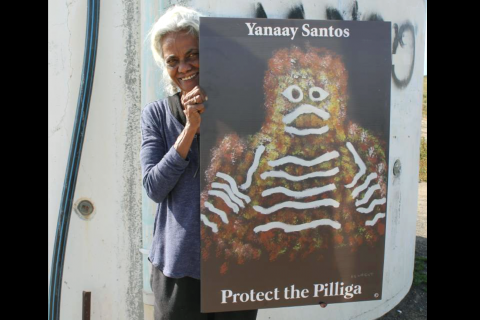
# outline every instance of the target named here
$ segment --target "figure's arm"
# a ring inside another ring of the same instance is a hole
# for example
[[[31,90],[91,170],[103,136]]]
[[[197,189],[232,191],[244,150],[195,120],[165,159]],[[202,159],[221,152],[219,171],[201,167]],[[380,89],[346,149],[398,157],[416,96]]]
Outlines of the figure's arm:
[[[227,135],[218,146],[211,150],[211,162],[206,172],[206,186],[202,193],[201,200],[201,209],[204,222],[209,222],[216,225],[211,229],[214,230],[224,224],[229,224],[231,218],[240,213],[251,200],[247,195],[246,190],[242,189],[240,185],[247,174],[243,169],[248,161],[245,159],[246,147],[243,141],[236,135]]]
[[[175,149],[182,158],[183,159],[187,159],[188,153],[190,149],[194,139],[197,129],[196,129],[191,126],[187,124],[185,128],[181,133],[177,139],[174,145]]]
[[[204,102],[206,98],[204,91],[199,87],[195,87],[192,91],[186,94],[181,98],[183,107],[185,106],[183,111],[186,117],[186,124],[185,128],[180,135],[176,141],[174,146],[177,151],[183,159],[186,159],[195,135],[197,133],[199,133],[201,121],[201,115],[205,110]]]
[[[358,172],[350,183],[345,187],[351,191],[351,197],[354,201],[357,213],[363,214],[369,216],[365,226],[374,226],[379,219],[385,218],[386,206],[386,185],[388,169],[385,154],[385,146],[380,140],[361,128],[353,131],[346,146],[354,159],[357,166]],[[374,218],[369,214],[375,214]]]
[[[147,194],[154,202],[159,203],[163,201],[175,186],[181,176],[185,171],[189,163],[189,159],[184,159],[173,146],[169,149],[167,149],[163,135],[163,129],[158,119],[155,119],[152,108],[147,107],[142,111],[141,122],[141,131],[142,139],[140,155],[143,184]],[[183,139],[183,143],[187,143],[187,139]],[[186,131],[185,135],[189,135]]]

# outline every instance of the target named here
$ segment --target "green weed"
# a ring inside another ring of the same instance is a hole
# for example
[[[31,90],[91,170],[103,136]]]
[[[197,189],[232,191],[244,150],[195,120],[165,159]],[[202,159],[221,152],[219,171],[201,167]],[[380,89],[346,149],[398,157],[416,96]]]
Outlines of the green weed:
[[[420,286],[426,293],[427,291],[428,281],[426,269],[427,269],[427,258],[425,257],[416,257],[415,260],[414,275],[414,279],[413,284],[416,286]]]
[[[428,178],[427,171],[427,149],[428,151],[427,144],[427,140],[424,138],[422,138],[420,148],[420,172],[419,179],[420,177],[420,182],[427,182]]]

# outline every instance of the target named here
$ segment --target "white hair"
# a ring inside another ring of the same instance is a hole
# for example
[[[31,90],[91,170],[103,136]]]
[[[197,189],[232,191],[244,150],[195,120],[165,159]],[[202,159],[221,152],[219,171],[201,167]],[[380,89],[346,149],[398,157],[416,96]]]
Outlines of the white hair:
[[[193,35],[198,39],[199,37],[200,13],[192,9],[176,5],[167,10],[157,21],[149,32],[147,37],[150,37],[150,43],[151,49],[155,62],[163,70],[163,79],[165,86],[165,90],[167,94],[172,95],[176,93],[180,90],[169,76],[163,54],[161,43],[163,37],[170,33],[185,31]]]

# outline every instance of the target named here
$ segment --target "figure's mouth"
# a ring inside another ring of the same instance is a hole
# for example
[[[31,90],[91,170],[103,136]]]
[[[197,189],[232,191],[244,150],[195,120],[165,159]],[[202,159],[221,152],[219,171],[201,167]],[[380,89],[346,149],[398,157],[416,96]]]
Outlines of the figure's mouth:
[[[285,124],[289,124],[293,122],[298,118],[304,115],[307,115],[314,114],[326,121],[326,120],[330,119],[330,114],[326,111],[324,109],[315,107],[311,105],[305,104],[297,108],[292,112],[284,116],[283,121]]]
[[[198,76],[198,73],[196,73],[188,77],[182,78],[179,79],[182,81],[188,81],[193,79]]]
[[[310,135],[314,134],[317,135],[321,135],[329,131],[328,125],[324,125],[323,121],[329,120],[331,116],[328,112],[321,108],[318,108],[311,105],[305,104],[297,108],[292,112],[288,114],[283,117],[283,123],[286,125],[293,124],[293,126],[285,126],[285,131],[291,134],[302,136]],[[313,114],[314,118],[311,118]],[[321,118],[320,122],[318,118]],[[313,124],[313,128],[311,127]]]

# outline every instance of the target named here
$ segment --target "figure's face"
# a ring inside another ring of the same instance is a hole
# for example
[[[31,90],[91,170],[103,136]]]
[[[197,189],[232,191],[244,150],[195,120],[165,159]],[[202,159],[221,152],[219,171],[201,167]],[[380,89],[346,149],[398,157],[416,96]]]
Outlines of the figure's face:
[[[348,98],[347,88],[348,74],[340,57],[324,49],[311,48],[304,52],[298,48],[278,50],[269,62],[269,68],[265,76],[264,83],[267,117],[272,123],[271,127],[275,129],[284,127],[287,132],[301,135],[322,134],[328,130],[332,131],[336,127],[340,128],[346,117],[346,106]]]
[[[314,132],[324,132],[328,126],[333,127],[332,125],[342,120],[339,118],[337,104],[338,98],[336,90],[332,90],[335,85],[332,81],[328,81],[327,75],[323,70],[314,75],[311,70],[305,69],[293,69],[288,75],[278,77],[279,85],[276,93],[278,98],[277,109],[283,117],[282,122],[291,130],[298,129],[315,129]]]
[[[169,33],[163,37],[161,42],[164,60],[169,74],[174,83],[179,87],[182,92],[188,92],[199,85],[199,42],[197,37],[186,32]]]
[[[287,105],[287,109],[295,109],[300,105],[308,105],[327,110],[329,105],[330,99],[328,99],[332,93],[327,91],[328,89],[326,83],[320,80],[323,75],[322,73],[318,76],[311,75],[311,71],[303,69],[300,72],[292,71],[292,75],[289,75],[279,81],[281,94]]]

